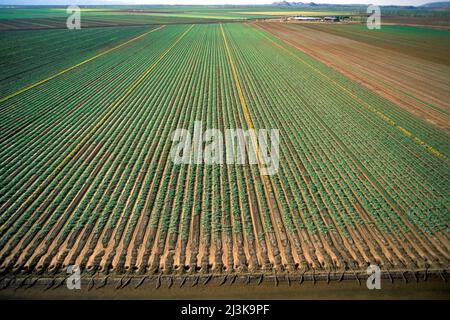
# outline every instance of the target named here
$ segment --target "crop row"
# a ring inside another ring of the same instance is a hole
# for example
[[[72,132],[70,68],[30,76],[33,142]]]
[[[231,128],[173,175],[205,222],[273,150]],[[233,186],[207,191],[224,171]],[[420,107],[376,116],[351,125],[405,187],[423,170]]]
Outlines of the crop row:
[[[393,119],[405,115],[397,110],[387,111],[387,102],[378,96],[338,76],[315,60],[294,50],[256,27],[242,24],[224,25],[178,25],[157,29],[132,43],[5,101],[0,106],[0,227],[0,267],[9,271],[61,271],[63,267],[74,263],[91,272],[222,272],[270,270],[359,270],[372,262],[391,269],[438,267],[448,265],[448,173],[446,160],[433,154],[380,116],[381,111]],[[171,161],[171,133],[179,127],[193,133],[195,121],[202,121],[203,128],[279,129],[280,168],[274,176],[263,176],[258,164],[195,164],[194,153],[190,155],[190,164],[177,165]],[[438,142],[444,138],[410,115],[402,119],[401,125],[418,136]]]

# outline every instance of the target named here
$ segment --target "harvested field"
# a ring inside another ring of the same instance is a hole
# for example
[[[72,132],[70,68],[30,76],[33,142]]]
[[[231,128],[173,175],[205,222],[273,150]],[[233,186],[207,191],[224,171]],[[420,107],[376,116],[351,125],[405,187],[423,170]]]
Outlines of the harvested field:
[[[315,299],[388,299],[417,300],[432,299],[447,300],[450,293],[448,285],[440,278],[431,276],[426,282],[421,279],[417,282],[410,276],[406,276],[407,282],[402,279],[396,279],[392,282],[387,279],[382,279],[382,290],[368,290],[362,281],[358,282],[354,279],[327,282],[322,279],[315,282],[307,279],[301,283],[296,276],[291,277],[288,285],[284,276],[279,278],[279,284],[275,285],[273,279],[257,284],[259,280],[252,278],[249,285],[244,277],[240,277],[231,285],[231,278],[221,285],[222,281],[216,282],[214,280],[203,286],[204,279],[200,280],[193,288],[194,278],[189,277],[180,288],[182,281],[181,277],[172,281],[163,276],[157,289],[157,279],[146,279],[142,282],[142,277],[135,280],[124,282],[124,286],[116,288],[117,280],[108,279],[105,286],[103,279],[82,281],[81,288],[85,290],[67,290],[62,281],[56,281],[49,287],[50,279],[40,279],[32,287],[27,288],[29,281],[16,281],[5,289],[0,291],[0,299],[18,298],[23,299],[150,299],[162,300],[164,299],[189,300],[195,299],[218,300],[226,299],[233,300],[269,300],[286,299],[290,300]],[[362,280],[366,275],[361,275]]]

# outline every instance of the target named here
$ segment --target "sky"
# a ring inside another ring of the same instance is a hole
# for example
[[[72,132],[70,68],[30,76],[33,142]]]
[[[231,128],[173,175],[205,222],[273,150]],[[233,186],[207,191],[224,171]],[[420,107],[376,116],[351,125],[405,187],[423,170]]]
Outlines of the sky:
[[[0,4],[41,4],[57,5],[76,4],[83,5],[90,4],[94,5],[95,4],[166,4],[173,5],[178,4],[185,5],[189,4],[204,5],[231,4],[269,4],[275,1],[282,1],[280,0],[39,0],[35,1],[23,0],[0,0]],[[346,4],[356,3],[361,4],[390,5],[419,5],[436,1],[430,0],[314,0],[286,0],[290,1],[309,2],[313,1],[317,3]]]

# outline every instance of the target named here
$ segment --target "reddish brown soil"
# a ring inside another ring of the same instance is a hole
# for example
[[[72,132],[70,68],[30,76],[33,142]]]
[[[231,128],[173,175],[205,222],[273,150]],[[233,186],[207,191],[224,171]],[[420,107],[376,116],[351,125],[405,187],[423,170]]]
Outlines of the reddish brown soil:
[[[450,77],[450,67],[390,50],[382,48],[297,24],[272,23],[257,23],[259,27],[271,33],[291,45],[308,54],[363,85],[437,127],[450,133],[449,123],[450,105]]]

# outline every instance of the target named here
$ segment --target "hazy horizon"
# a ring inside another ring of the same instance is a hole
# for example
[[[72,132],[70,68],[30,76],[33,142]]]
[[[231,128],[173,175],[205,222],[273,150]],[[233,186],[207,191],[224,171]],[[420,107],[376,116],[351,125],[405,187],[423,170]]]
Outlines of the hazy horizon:
[[[71,4],[86,5],[266,5],[275,2],[274,0],[77,0],[37,0],[32,1],[28,0],[0,0],[0,5],[67,5]],[[294,2],[313,2],[321,4],[365,4],[388,5],[400,5],[407,6],[412,5],[416,6],[438,1],[416,0],[329,0],[317,1],[304,0]]]

